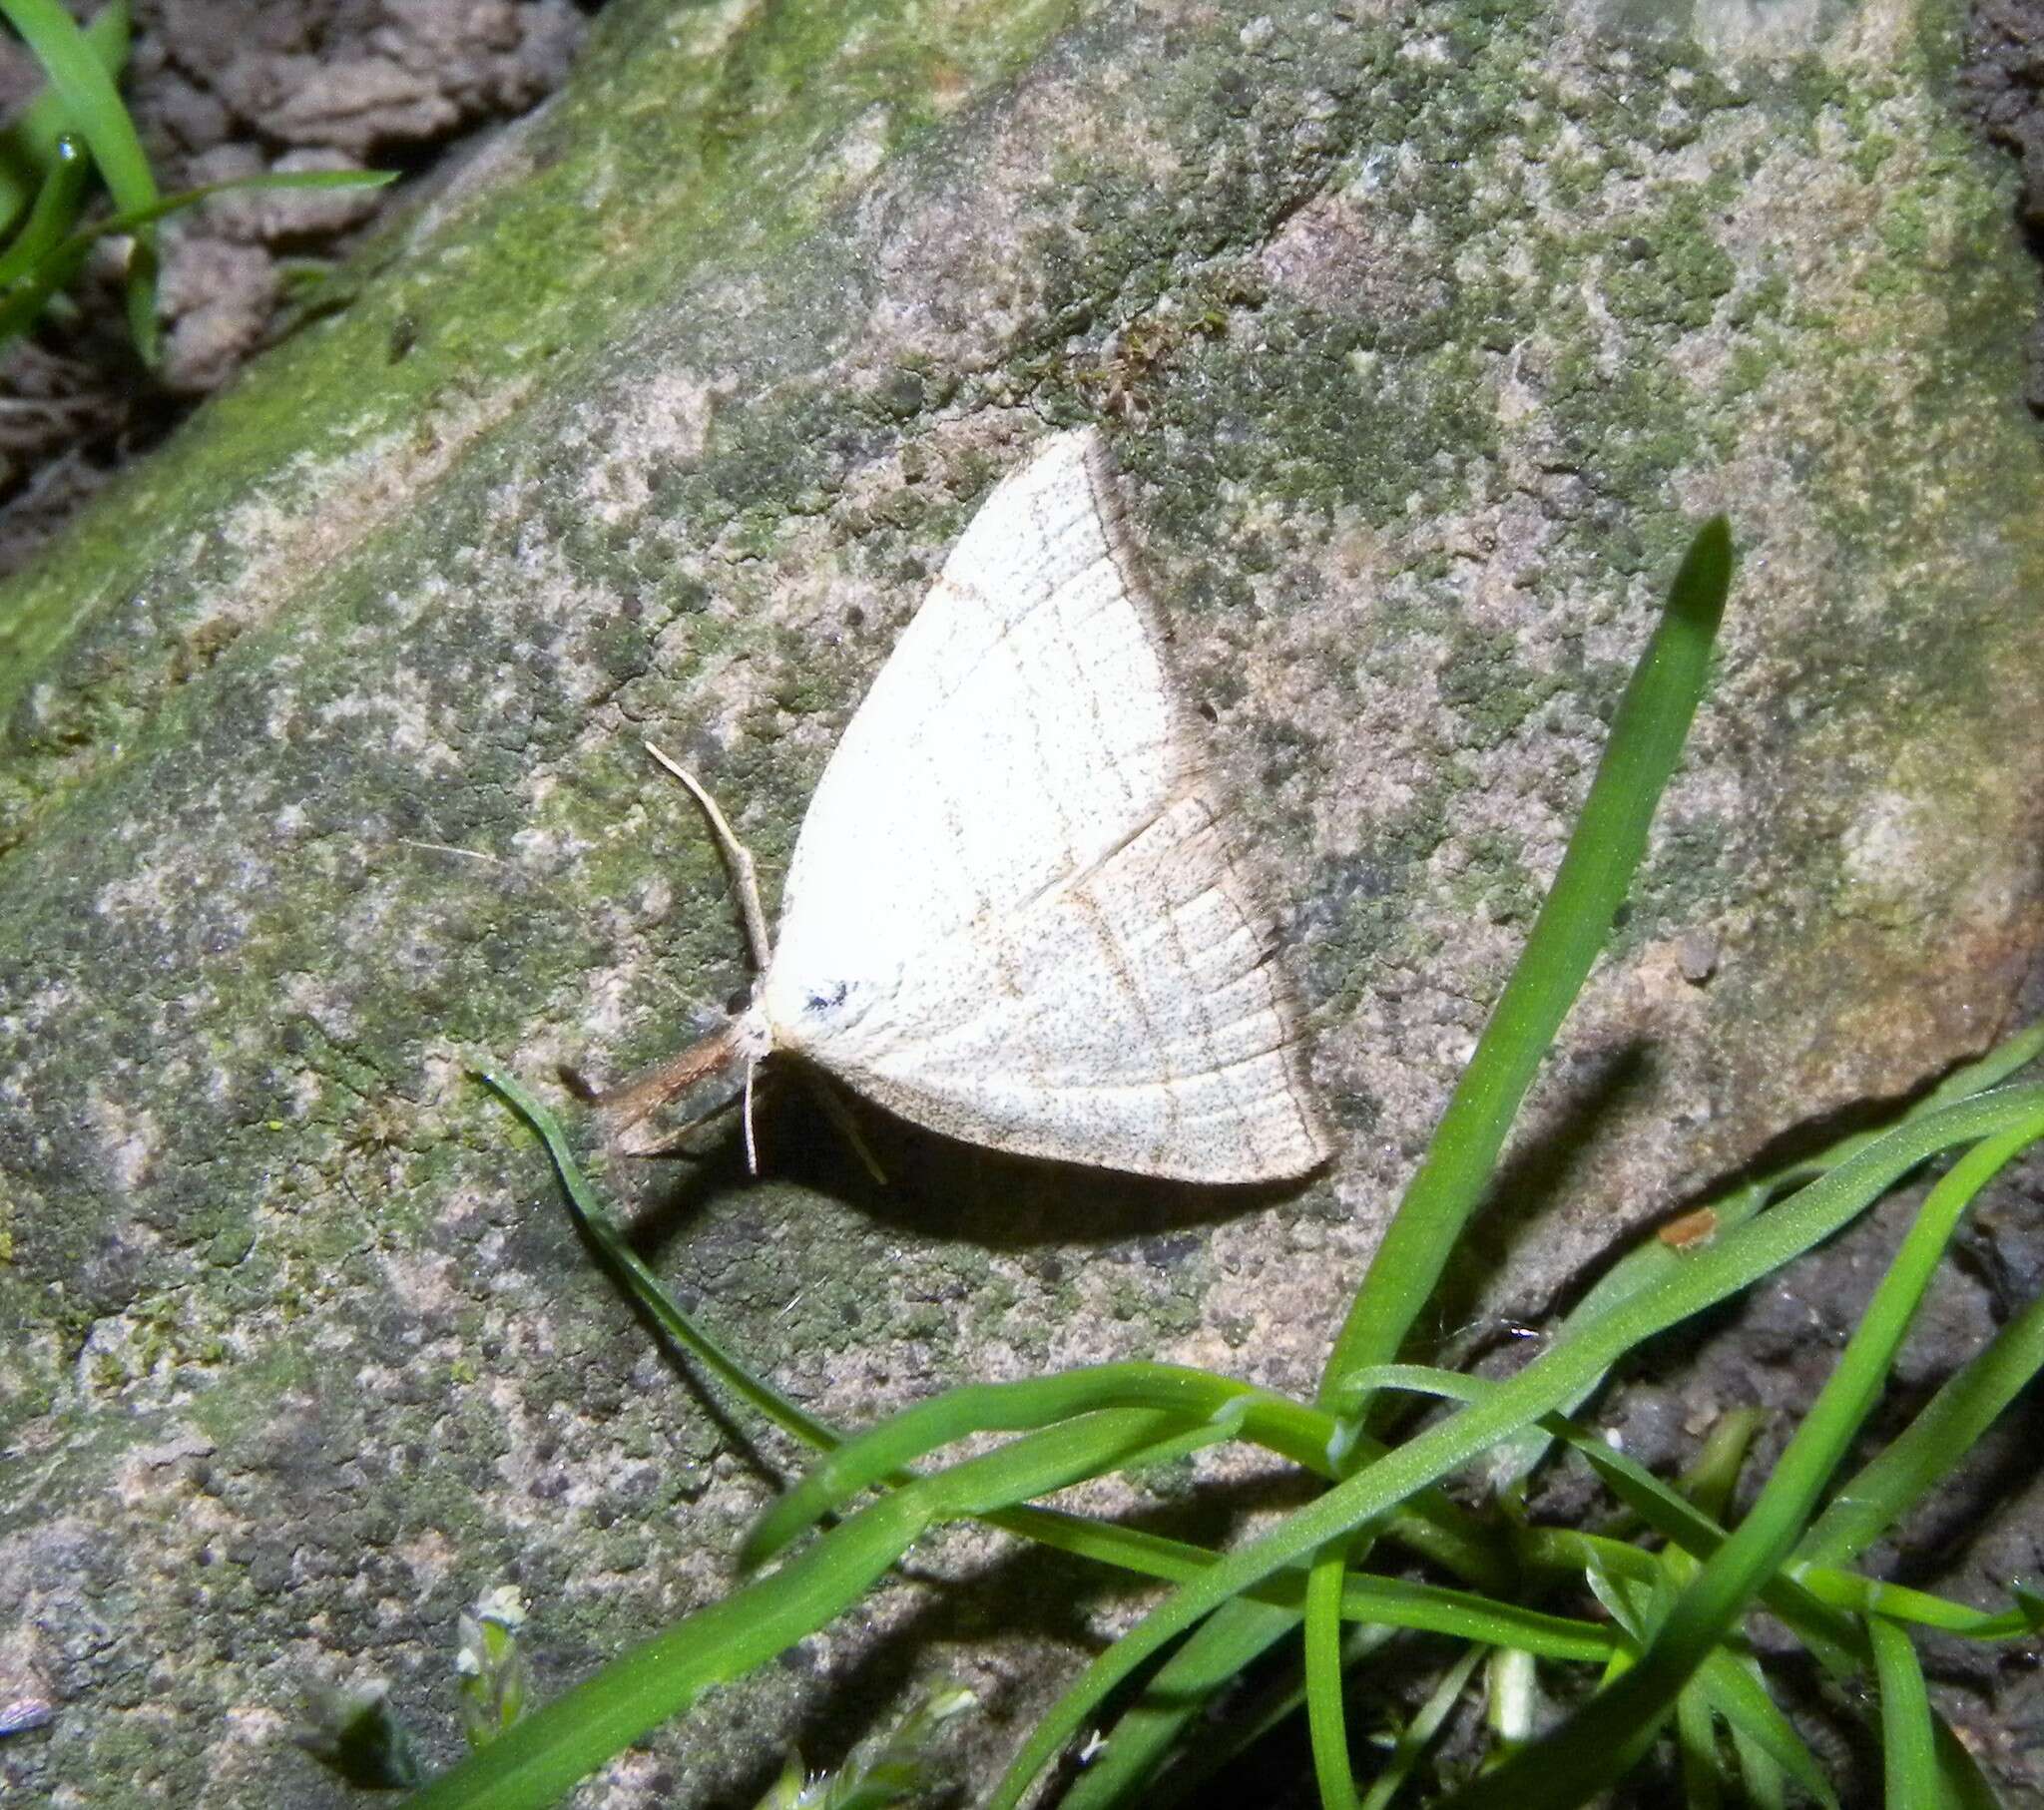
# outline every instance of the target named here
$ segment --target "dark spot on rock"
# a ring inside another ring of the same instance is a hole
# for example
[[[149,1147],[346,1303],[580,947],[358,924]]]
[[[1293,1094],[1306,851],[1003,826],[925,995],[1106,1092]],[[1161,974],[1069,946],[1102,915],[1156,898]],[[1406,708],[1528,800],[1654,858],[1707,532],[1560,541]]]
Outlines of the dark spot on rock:
[[[252,1588],[263,1595],[276,1594],[285,1588],[290,1581],[291,1554],[281,1547],[272,1547],[256,1553],[248,1565],[248,1578]]]

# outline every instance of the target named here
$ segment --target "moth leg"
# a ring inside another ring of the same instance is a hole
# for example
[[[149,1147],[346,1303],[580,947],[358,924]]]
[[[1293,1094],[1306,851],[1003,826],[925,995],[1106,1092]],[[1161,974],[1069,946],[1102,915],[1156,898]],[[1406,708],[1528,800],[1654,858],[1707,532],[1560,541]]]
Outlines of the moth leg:
[[[725,861],[730,881],[739,903],[755,974],[764,974],[770,960],[770,940],[759,889],[756,865],[750,850],[740,841],[709,791],[674,759],[649,741],[644,744],[649,754],[685,786],[702,809]]]
[[[690,1088],[732,1066],[738,1054],[737,1024],[736,1020],[638,1076],[611,1089],[585,1094],[591,1104],[604,1113],[616,1134],[622,1135]]]
[[[708,1107],[681,1126],[665,1131],[652,1141],[620,1140],[624,1154],[640,1158],[656,1157],[676,1153],[686,1141],[708,1124],[731,1111],[743,1098],[742,1094],[734,1093]]]
[[[852,1148],[876,1184],[886,1187],[887,1177],[862,1135],[855,1114],[835,1087],[820,1073],[804,1068],[804,1077],[814,1097],[824,1112]]]

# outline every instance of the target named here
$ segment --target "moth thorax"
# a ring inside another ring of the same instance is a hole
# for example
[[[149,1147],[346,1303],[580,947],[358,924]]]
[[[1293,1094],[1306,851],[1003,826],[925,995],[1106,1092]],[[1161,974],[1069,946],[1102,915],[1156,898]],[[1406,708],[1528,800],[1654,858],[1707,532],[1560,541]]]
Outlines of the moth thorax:
[[[763,1060],[774,1046],[772,1026],[763,1002],[757,991],[744,1010],[732,1020],[729,1033],[730,1060],[734,1066],[744,1064],[749,1066]]]

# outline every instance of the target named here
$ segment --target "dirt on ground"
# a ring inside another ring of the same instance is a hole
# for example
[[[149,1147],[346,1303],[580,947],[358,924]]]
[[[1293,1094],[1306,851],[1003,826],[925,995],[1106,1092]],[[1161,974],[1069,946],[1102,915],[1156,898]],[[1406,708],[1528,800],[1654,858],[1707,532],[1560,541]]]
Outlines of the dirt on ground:
[[[145,372],[127,335],[122,298],[123,241],[108,241],[65,306],[0,361],[0,575],[19,569],[117,469],[147,452],[205,395],[218,387],[296,318],[293,302],[383,210],[408,205],[484,133],[538,107],[565,79],[589,9],[554,0],[136,0],[133,47],[123,87],[161,186],[167,193],[266,171],[386,169],[407,179],[384,190],[252,193],[215,199],[163,226],[160,305],[165,330],[161,368]],[[0,110],[10,112],[41,86],[39,67],[12,39],[0,43]]]

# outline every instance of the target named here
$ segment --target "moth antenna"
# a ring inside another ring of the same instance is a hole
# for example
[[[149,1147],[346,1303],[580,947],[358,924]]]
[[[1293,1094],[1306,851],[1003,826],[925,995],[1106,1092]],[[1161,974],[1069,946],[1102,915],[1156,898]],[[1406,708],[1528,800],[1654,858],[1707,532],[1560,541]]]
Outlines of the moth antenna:
[[[684,767],[648,740],[644,745],[648,753],[685,786],[704,813],[727,867],[729,880],[738,900],[755,973],[764,974],[770,961],[771,945],[758,884],[756,863],[749,849],[740,841],[709,791]]]

